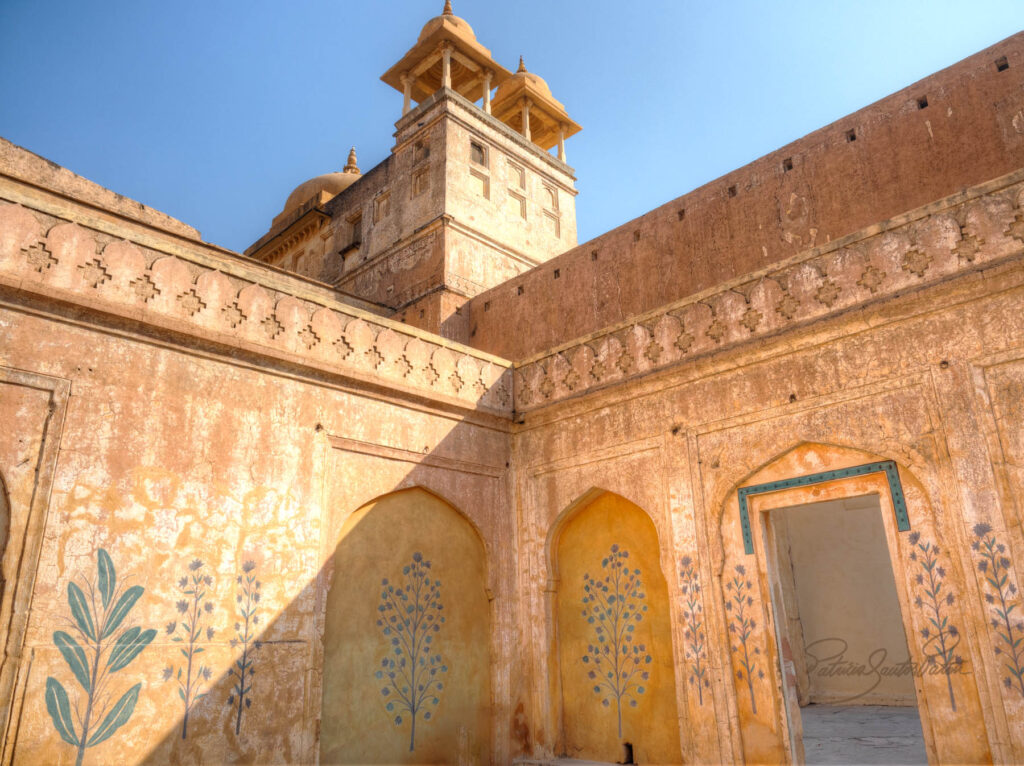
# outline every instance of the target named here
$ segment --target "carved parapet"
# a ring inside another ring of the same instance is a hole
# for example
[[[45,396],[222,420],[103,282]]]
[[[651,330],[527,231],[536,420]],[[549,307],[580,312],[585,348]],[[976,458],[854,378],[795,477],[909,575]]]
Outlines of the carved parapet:
[[[652,311],[536,356],[515,365],[515,410],[527,411],[745,343],[954,278],[1024,254],[1024,172],[1020,171],[806,252],[768,268]]]
[[[398,393],[418,395],[469,408],[510,416],[513,401],[510,363],[331,299],[323,289],[307,289],[304,282],[195,245],[195,258],[178,242],[168,253],[130,225],[105,226],[105,231],[55,217],[49,212],[23,204],[0,202],[0,289],[77,307],[158,328],[162,336],[195,337],[206,345],[285,359],[291,364],[336,373],[358,385],[383,386]],[[74,217],[75,207],[61,214]]]

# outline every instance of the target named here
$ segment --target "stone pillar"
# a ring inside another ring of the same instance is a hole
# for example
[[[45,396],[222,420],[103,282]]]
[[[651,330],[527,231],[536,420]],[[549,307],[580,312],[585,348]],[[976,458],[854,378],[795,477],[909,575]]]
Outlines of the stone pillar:
[[[489,69],[484,70],[483,89],[483,108],[486,114],[491,114],[491,83],[493,75],[493,71]]]
[[[411,108],[411,95],[412,79],[407,71],[401,75],[401,79],[403,86],[403,116],[409,112]]]
[[[446,43],[442,48],[442,87],[451,89],[451,59],[452,47]]]
[[[565,134],[567,127],[565,123],[560,123],[559,127],[558,146],[558,159],[564,163],[566,162],[565,147]]]
[[[524,97],[522,100],[522,135],[528,140],[532,140],[530,128],[530,107],[532,103],[529,99]]]

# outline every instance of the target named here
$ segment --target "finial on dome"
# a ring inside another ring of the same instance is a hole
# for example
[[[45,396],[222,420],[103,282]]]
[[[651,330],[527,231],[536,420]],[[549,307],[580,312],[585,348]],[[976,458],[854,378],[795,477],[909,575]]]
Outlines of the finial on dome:
[[[357,165],[357,159],[355,147],[353,146],[349,153],[347,163],[343,170],[344,173],[350,173],[359,174],[360,171]]]
[[[519,61],[519,66],[516,73],[523,73],[527,72],[524,62],[524,58],[521,54]]]
[[[442,15],[452,16],[454,15],[452,7],[451,0],[445,0],[445,3]]]

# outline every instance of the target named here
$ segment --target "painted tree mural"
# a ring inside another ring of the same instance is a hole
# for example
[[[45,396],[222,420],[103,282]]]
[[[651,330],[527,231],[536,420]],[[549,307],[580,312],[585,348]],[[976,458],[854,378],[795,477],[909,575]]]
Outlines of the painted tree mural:
[[[396,726],[402,726],[407,716],[410,723],[409,752],[415,751],[416,723],[419,716],[428,721],[439,702],[444,686],[441,678],[448,670],[434,642],[445,620],[439,580],[430,577],[431,563],[417,551],[402,571],[402,581],[393,583],[387,577],[382,580],[377,625],[388,645],[387,653],[375,674],[382,683],[381,694],[386,699],[385,708]]]
[[[638,706],[638,696],[646,692],[643,683],[649,680],[649,671],[645,668],[653,661],[644,644],[634,642],[634,632],[647,610],[640,569],[628,567],[629,552],[613,544],[608,555],[600,563],[605,574],[600,580],[585,572],[582,616],[592,628],[596,643],[589,644],[582,661],[592,667],[587,674],[594,683],[594,692],[602,697],[602,704],[608,708],[614,700],[617,714],[618,736],[622,738],[622,705],[625,701],[632,707]]]
[[[958,672],[964,660],[956,651],[961,639],[958,628],[951,622],[947,611],[955,602],[955,598],[945,582],[946,570],[938,561],[939,547],[929,542],[921,542],[919,532],[912,532],[907,540],[917,549],[909,554],[910,559],[918,563],[922,571],[915,575],[915,581],[920,590],[915,599],[915,605],[926,612],[929,625],[920,631],[923,640],[922,651],[929,665],[941,671],[946,677],[948,692],[952,710],[956,711],[957,707],[951,677],[953,673]]]
[[[752,645],[751,639],[757,623],[750,615],[754,602],[751,595],[752,583],[746,576],[745,567],[741,565],[735,565],[735,577],[725,585],[726,592],[730,594],[725,606],[731,617],[728,629],[737,641],[731,645],[731,650],[737,655],[740,668],[736,673],[738,679],[746,681],[750,697],[753,715],[758,714],[753,684],[753,678],[755,673],[759,679],[764,679],[764,671],[757,666],[757,657],[760,653],[760,648]]]
[[[67,589],[71,618],[69,625],[71,632],[60,630],[53,633],[53,640],[82,689],[73,703],[63,685],[53,677],[47,678],[45,698],[47,710],[58,733],[65,742],[77,748],[76,766],[81,766],[86,750],[107,740],[130,719],[135,709],[142,684],[138,682],[115,700],[111,676],[127,667],[154,639],[157,631],[129,625],[124,621],[145,590],[139,585],[128,587],[118,583],[112,559],[103,548],[97,551],[97,577],[84,581],[84,587],[70,581]]]
[[[200,661],[199,656],[206,649],[200,645],[204,635],[203,620],[209,617],[214,608],[211,601],[205,600],[213,583],[212,576],[201,573],[205,563],[196,558],[188,565],[188,574],[180,578],[177,584],[183,598],[176,602],[176,608],[181,616],[179,621],[169,623],[166,627],[166,634],[173,636],[172,641],[184,645],[179,649],[184,662],[177,667],[169,666],[164,669],[163,678],[165,682],[173,678],[177,680],[179,697],[184,707],[181,735],[183,740],[187,738],[189,717],[196,702],[207,694],[201,691],[203,681],[209,681],[212,677],[212,669]],[[211,640],[216,632],[208,625],[205,629],[205,640]]]
[[[991,623],[1000,640],[996,647],[996,653],[1002,655],[1008,675],[1002,680],[1006,689],[1015,689],[1024,697],[1024,616],[1020,611],[1019,593],[1016,585],[1010,580],[1011,560],[1006,554],[1006,546],[998,541],[989,524],[979,523],[972,528],[977,539],[972,542],[972,549],[981,555],[977,567],[983,575],[989,591],[985,593],[985,599],[995,613]]]
[[[251,706],[252,678],[254,674],[254,661],[253,653],[262,646],[255,638],[259,617],[256,613],[261,596],[261,583],[255,574],[256,564],[250,560],[243,565],[243,574],[236,578],[237,589],[236,600],[241,621],[234,623],[236,635],[230,642],[232,648],[242,647],[242,653],[229,670],[229,676],[235,680],[232,692],[227,699],[227,705],[236,705],[235,734],[239,735],[243,712]]]
[[[685,655],[690,663],[689,683],[697,689],[699,704],[703,706],[703,690],[711,686],[707,677],[706,656],[706,639],[703,618],[701,587],[695,562],[689,555],[681,558],[681,588],[684,601],[683,615],[685,627],[684,633],[685,645]]]

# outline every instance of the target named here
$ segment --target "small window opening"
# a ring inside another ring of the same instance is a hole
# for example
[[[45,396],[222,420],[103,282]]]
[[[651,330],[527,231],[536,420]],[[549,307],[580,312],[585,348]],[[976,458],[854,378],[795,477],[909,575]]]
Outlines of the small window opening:
[[[633,240],[634,242],[638,242],[641,238],[641,234],[640,230],[635,230],[633,233]]]
[[[923,96],[917,99],[918,110],[924,109],[928,107],[928,101],[927,96]]]
[[[423,309],[421,309],[419,315],[422,320],[425,316],[425,310]]]
[[[390,192],[383,192],[374,200],[373,207],[373,222],[376,223],[388,216],[390,209]]]
[[[486,151],[483,145],[472,140],[470,143],[470,154],[472,162],[482,165],[486,165]]]
[[[680,221],[684,220],[685,216],[685,209],[683,208],[684,209],[679,209],[677,212],[677,219]]]
[[[788,172],[793,169],[793,165],[792,158],[785,158],[782,163],[782,167],[784,172]]]
[[[559,279],[560,277],[560,269],[555,269],[553,273],[554,280],[555,279]]]
[[[428,190],[430,178],[428,172],[429,168],[425,167],[414,174],[412,180],[412,197],[414,198],[422,195]]]
[[[356,213],[348,219],[350,227],[348,248],[357,248],[361,245],[362,237],[362,213]]]
[[[524,287],[520,284],[517,288],[517,295],[522,295],[524,291]]]
[[[598,251],[594,250],[596,251],[592,251],[591,256],[591,260],[593,261],[597,261],[598,259]]]
[[[1008,61],[1006,57],[1002,56],[995,61],[995,66],[997,71],[1000,72],[1007,70],[1009,67]]]
[[[727,192],[729,197],[736,197],[737,195],[737,186],[733,185],[729,187],[728,188]]]
[[[846,138],[848,142],[853,142],[857,140],[857,137],[855,129],[852,129],[846,132]]]
[[[488,312],[490,308],[490,303],[489,301],[485,301],[484,306],[484,312]]]

